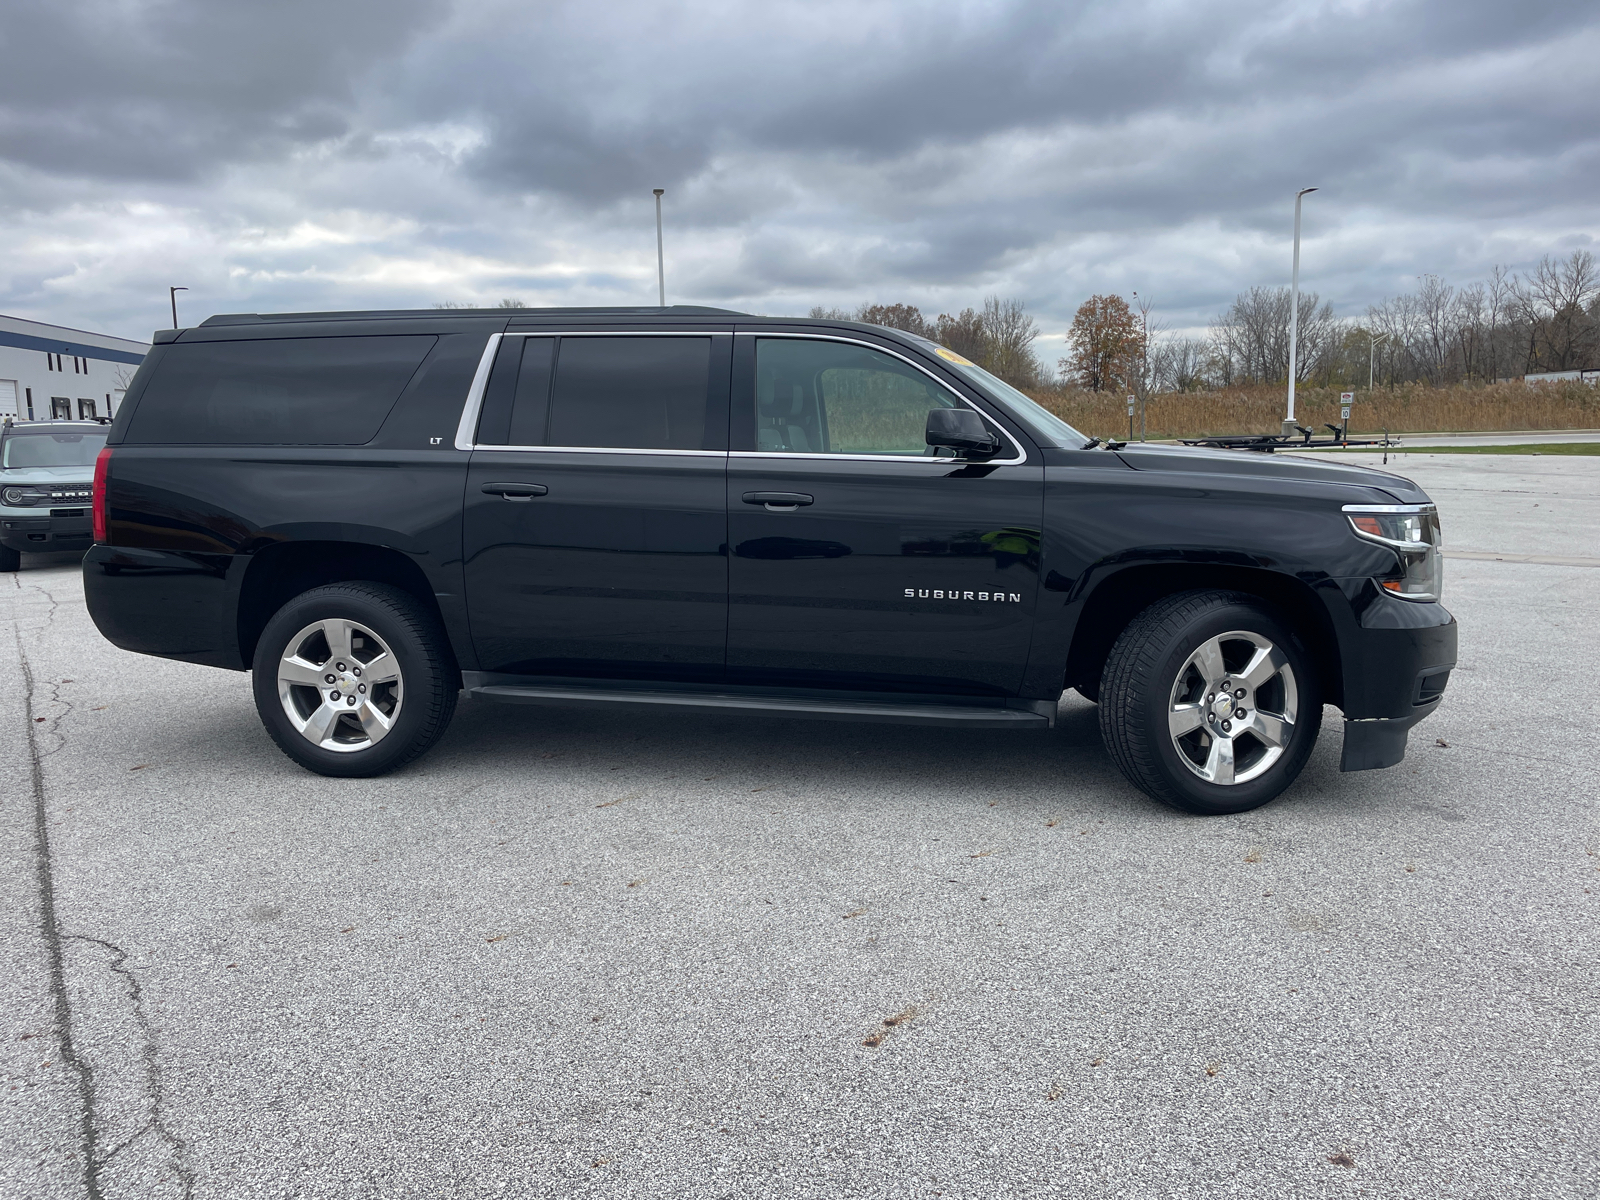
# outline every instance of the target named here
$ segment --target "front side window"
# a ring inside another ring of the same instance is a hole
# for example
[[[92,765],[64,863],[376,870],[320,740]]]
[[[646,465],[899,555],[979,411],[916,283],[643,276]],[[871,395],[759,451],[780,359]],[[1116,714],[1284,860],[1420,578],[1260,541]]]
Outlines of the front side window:
[[[933,457],[940,451],[924,442],[928,414],[932,409],[960,407],[959,399],[923,372],[895,357],[867,347],[840,342],[807,339],[763,338],[756,342],[756,450],[770,452],[883,455]]]

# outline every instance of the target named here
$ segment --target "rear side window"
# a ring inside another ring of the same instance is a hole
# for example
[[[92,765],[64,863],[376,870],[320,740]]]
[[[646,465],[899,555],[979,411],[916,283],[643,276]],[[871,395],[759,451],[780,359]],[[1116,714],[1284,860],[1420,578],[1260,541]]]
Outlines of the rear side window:
[[[141,398],[125,439],[129,443],[188,444],[354,445],[370,441],[437,338],[431,335],[268,339],[229,342],[176,343],[168,347]]]
[[[498,355],[485,396],[479,428],[479,444],[592,448],[697,450],[715,444],[707,425],[713,339],[693,336],[639,336],[537,337],[505,340]],[[514,393],[509,381],[516,371]]]

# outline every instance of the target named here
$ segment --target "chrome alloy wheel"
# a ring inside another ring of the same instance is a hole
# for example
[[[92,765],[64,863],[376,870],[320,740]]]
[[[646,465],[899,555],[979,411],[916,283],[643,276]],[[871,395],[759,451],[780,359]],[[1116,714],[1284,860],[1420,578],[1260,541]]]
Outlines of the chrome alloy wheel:
[[[403,700],[403,685],[398,663],[390,648],[369,629],[345,619],[331,618],[311,623],[290,639],[278,665],[278,695],[284,711],[295,729],[312,744],[329,751],[350,752],[368,749],[383,739],[393,727]]]
[[[1242,784],[1261,776],[1284,754],[1298,713],[1298,692],[1294,673],[1286,655],[1266,637],[1251,631],[1232,631],[1208,639],[1191,654],[1174,681],[1169,707],[1169,735],[1181,761],[1199,778],[1218,785]]]

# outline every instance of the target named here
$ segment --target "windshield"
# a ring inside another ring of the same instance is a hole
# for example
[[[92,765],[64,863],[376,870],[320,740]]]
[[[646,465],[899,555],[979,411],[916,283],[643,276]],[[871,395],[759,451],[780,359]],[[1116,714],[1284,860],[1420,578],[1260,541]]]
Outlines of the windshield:
[[[0,467],[11,469],[46,467],[92,467],[100,450],[104,447],[109,431],[79,432],[13,431],[3,439],[3,456],[0,460]]]
[[[956,353],[927,339],[917,338],[940,358],[1005,405],[1007,409],[1042,445],[1072,449],[1080,449],[1091,440],[1019,390]]]

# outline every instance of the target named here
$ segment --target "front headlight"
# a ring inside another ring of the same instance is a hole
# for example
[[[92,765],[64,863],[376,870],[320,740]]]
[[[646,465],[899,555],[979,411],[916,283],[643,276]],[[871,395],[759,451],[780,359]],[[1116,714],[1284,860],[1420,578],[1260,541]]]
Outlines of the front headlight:
[[[1417,601],[1437,601],[1442,593],[1442,537],[1436,505],[1347,505],[1342,508],[1357,536],[1385,546],[1397,553],[1400,569],[1400,578],[1385,578],[1375,581],[1387,591],[1402,598]]]
[[[0,501],[11,507],[31,507],[49,500],[49,492],[46,488],[27,486],[7,486],[0,490]]]

